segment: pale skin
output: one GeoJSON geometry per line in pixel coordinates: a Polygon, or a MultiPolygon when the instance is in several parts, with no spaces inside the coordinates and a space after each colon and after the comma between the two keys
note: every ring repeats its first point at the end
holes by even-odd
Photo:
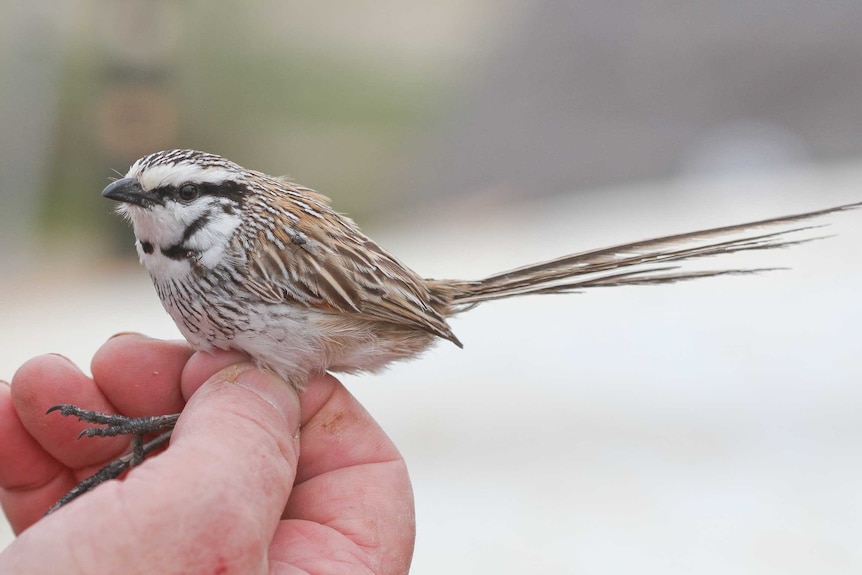
{"type": "Polygon", "coordinates": [[[341,384],[331,376],[313,379],[301,396],[272,373],[252,367],[245,356],[234,352],[196,353],[185,343],[152,340],[133,333],[111,338],[92,358],[92,379],[62,356],[40,356],[21,366],[10,386],[0,384],[0,502],[18,537],[0,556],[1,573],[56,574],[128,573],[313,574],[358,573],[395,574],[408,572],[416,529],[412,492],[404,461],[389,438],[341,384]],[[183,412],[168,449],[133,469],[123,481],[109,481],[46,518],[44,511],[79,481],[126,451],[129,438],[75,439],[85,424],[45,411],[59,402],[133,416],[183,412]]]}

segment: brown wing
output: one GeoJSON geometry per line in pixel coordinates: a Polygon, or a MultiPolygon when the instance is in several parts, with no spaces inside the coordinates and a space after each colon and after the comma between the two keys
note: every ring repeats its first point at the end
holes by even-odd
{"type": "Polygon", "coordinates": [[[325,198],[308,190],[293,188],[285,198],[279,198],[282,209],[293,216],[277,217],[280,227],[261,226],[247,264],[250,274],[249,289],[267,301],[278,303],[287,301],[336,313],[354,314],[364,319],[379,321],[420,329],[461,345],[434,304],[434,298],[420,277],[364,235],[351,220],[335,213],[325,202],[325,198]],[[292,191],[303,192],[296,197],[291,196],[292,191]]]}

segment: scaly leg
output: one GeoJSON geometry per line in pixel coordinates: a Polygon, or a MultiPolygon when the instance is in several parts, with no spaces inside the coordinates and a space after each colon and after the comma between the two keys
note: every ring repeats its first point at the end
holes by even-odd
{"type": "Polygon", "coordinates": [[[59,411],[62,416],[73,416],[81,421],[106,426],[85,428],[78,437],[107,437],[121,435],[132,435],[131,452],[122,456],[99,470],[92,476],[82,481],[65,495],[47,511],[47,515],[104,482],[118,477],[127,470],[143,462],[147,455],[167,443],[180,414],[134,418],[86,410],[73,405],[64,404],[51,407],[47,413],[59,411]],[[144,442],[144,435],[162,431],[160,435],[148,442],[144,442]]]}

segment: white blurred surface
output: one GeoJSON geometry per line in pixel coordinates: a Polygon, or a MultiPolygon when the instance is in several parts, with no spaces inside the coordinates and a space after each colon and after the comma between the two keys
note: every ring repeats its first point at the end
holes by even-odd
{"type": "MultiPolygon", "coordinates": [[[[465,350],[441,343],[421,361],[395,366],[383,375],[344,378],[353,391],[392,436],[408,462],[415,488],[418,534],[413,573],[629,573],[862,573],[862,489],[862,362],[858,360],[862,328],[862,211],[829,218],[835,238],[746,259],[711,260],[710,264],[789,266],[794,269],[753,277],[721,278],[668,286],[620,288],[567,296],[533,297],[485,305],[452,322],[465,350]]],[[[493,212],[474,221],[417,218],[376,239],[425,276],[476,277],[525,263],[607,244],[784,214],[862,200],[862,168],[851,166],[715,182],[679,182],[642,188],[608,190],[493,212]]],[[[120,268],[70,275],[65,271],[3,288],[0,375],[7,380],[27,357],[50,351],[67,355],[86,369],[89,357],[108,336],[119,331],[139,331],[161,337],[178,337],[141,268],[120,268]]]]}

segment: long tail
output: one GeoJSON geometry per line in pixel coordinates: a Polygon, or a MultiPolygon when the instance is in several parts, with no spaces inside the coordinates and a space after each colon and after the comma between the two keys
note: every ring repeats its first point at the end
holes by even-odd
{"type": "Polygon", "coordinates": [[[725,275],[751,274],[781,268],[722,269],[699,271],[680,271],[679,265],[667,265],[704,257],[749,251],[781,248],[821,239],[826,236],[799,237],[801,232],[822,228],[825,224],[808,224],[813,218],[862,207],[861,202],[817,211],[698,231],[613,246],[570,255],[498,274],[476,281],[442,282],[430,281],[429,285],[440,290],[449,302],[449,314],[455,314],[471,308],[481,302],[523,295],[573,292],[596,287],[658,284],[725,275]],[[775,229],[790,225],[788,229],[775,229]]]}

